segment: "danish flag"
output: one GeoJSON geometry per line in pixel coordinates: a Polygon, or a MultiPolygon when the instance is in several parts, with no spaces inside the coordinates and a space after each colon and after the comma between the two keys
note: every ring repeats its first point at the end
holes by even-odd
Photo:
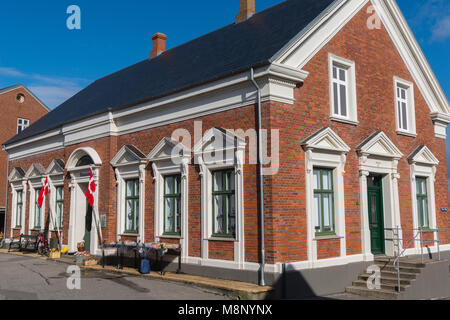
{"type": "Polygon", "coordinates": [[[88,202],[91,207],[93,207],[94,203],[94,195],[96,188],[93,174],[92,167],[90,170],[90,178],[88,186],[86,193],[86,197],[88,202]]]}
{"type": "Polygon", "coordinates": [[[47,176],[44,185],[41,190],[38,197],[38,205],[41,209],[45,198],[49,193],[48,177],[47,176]]]}

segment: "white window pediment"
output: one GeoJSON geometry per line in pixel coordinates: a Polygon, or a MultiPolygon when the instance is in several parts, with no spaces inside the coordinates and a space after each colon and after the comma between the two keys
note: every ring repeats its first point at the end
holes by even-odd
{"type": "Polygon", "coordinates": [[[327,127],[322,129],[305,140],[303,141],[302,145],[305,150],[321,150],[334,152],[339,153],[348,153],[350,150],[350,148],[331,128],[327,127]]]}
{"type": "Polygon", "coordinates": [[[408,157],[408,161],[412,164],[418,164],[422,165],[435,166],[439,164],[439,161],[429,149],[429,148],[423,145],[421,145],[408,157]]]}
{"type": "Polygon", "coordinates": [[[403,157],[403,155],[399,149],[395,145],[387,136],[384,132],[377,132],[373,134],[357,147],[357,151],[362,155],[371,156],[377,156],[386,158],[397,159],[397,160],[403,157]]]}
{"type": "Polygon", "coordinates": [[[8,175],[8,179],[10,182],[19,181],[23,180],[25,176],[25,173],[23,169],[19,167],[15,167],[11,172],[9,176],[8,175]]]}
{"type": "Polygon", "coordinates": [[[159,161],[170,160],[176,157],[190,157],[190,150],[182,144],[172,139],[168,138],[163,138],[155,147],[149,154],[147,157],[150,162],[159,161]]]}
{"type": "Polygon", "coordinates": [[[54,159],[56,160],[53,160],[47,169],[46,172],[47,175],[63,175],[64,173],[65,164],[64,164],[63,160],[59,159],[54,159]]]}
{"type": "MultiPolygon", "coordinates": [[[[201,140],[196,143],[194,147],[194,153],[197,159],[202,158],[201,161],[203,161],[207,164],[217,164],[234,163],[236,158],[235,152],[239,150],[241,155],[246,145],[245,139],[236,135],[231,131],[220,128],[212,128],[206,132],[201,140]]],[[[237,160],[242,162],[242,159],[237,160]]]]}
{"type": "Polygon", "coordinates": [[[135,146],[129,145],[124,145],[120,150],[110,162],[113,167],[118,167],[128,165],[137,165],[142,164],[146,162],[146,158],[144,154],[137,148],[135,146]]]}
{"type": "Polygon", "coordinates": [[[38,164],[32,164],[28,170],[25,176],[26,179],[40,178],[45,175],[46,170],[45,169],[42,165],[38,164]]]}

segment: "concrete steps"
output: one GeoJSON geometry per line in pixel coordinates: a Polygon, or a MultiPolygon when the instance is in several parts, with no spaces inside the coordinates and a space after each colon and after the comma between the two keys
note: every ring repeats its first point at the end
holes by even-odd
{"type": "Polygon", "coordinates": [[[398,290],[398,272],[394,264],[394,258],[386,257],[380,257],[375,259],[374,264],[380,268],[381,279],[380,277],[381,289],[369,289],[367,283],[368,279],[373,275],[366,272],[359,275],[358,279],[352,283],[353,284],[345,289],[347,293],[355,294],[361,296],[375,299],[392,300],[396,300],[400,298],[401,294],[407,291],[414,283],[417,277],[421,274],[422,270],[426,267],[426,263],[421,263],[420,261],[403,259],[400,260],[400,293],[398,290]]]}

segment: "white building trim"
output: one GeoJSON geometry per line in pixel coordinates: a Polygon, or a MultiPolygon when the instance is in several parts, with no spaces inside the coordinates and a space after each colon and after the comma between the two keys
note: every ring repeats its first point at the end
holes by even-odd
{"type": "Polygon", "coordinates": [[[346,251],[345,212],[345,205],[344,182],[343,177],[345,173],[346,154],[350,151],[350,147],[331,129],[328,127],[322,129],[305,140],[301,145],[305,151],[306,161],[306,200],[307,222],[307,243],[308,259],[312,265],[318,263],[317,242],[326,238],[316,236],[316,231],[314,227],[314,192],[313,172],[315,167],[328,168],[333,170],[334,209],[335,229],[335,236],[331,236],[340,240],[340,257],[346,257],[346,251]]]}
{"type": "Polygon", "coordinates": [[[120,241],[120,236],[137,236],[137,240],[143,242],[145,241],[145,169],[147,161],[144,154],[134,146],[124,145],[110,162],[115,171],[116,176],[117,194],[117,241],[120,241]],[[139,199],[138,234],[127,234],[125,231],[126,207],[125,196],[126,198],[126,181],[132,179],[139,179],[139,199]]]}
{"type": "Polygon", "coordinates": [[[180,143],[169,138],[163,138],[148,155],[147,159],[151,162],[154,176],[155,186],[154,231],[155,241],[160,242],[162,237],[165,239],[170,238],[179,239],[182,250],[182,260],[185,261],[189,254],[189,236],[188,232],[189,228],[188,211],[189,193],[188,195],[189,169],[189,165],[191,157],[191,153],[190,149],[180,143]],[[175,235],[164,235],[164,177],[177,174],[181,175],[181,231],[179,236],[175,235]]]}
{"type": "Polygon", "coordinates": [[[234,260],[238,265],[240,269],[244,268],[245,257],[244,220],[244,195],[243,164],[245,160],[244,156],[246,145],[245,140],[224,129],[216,128],[211,128],[206,132],[201,140],[196,143],[193,149],[196,162],[199,166],[201,179],[202,226],[201,230],[202,238],[201,257],[205,260],[209,260],[209,241],[234,241],[234,260]],[[236,226],[236,233],[234,239],[217,238],[213,237],[212,222],[212,171],[217,170],[226,169],[228,168],[234,168],[235,172],[236,226]]]}
{"type": "Polygon", "coordinates": [[[35,218],[36,204],[39,194],[45,182],[45,168],[38,164],[32,164],[28,170],[25,176],[27,180],[30,192],[29,207],[29,221],[28,230],[38,231],[40,232],[44,230],[45,225],[45,200],[43,203],[40,214],[40,219],[39,223],[40,229],[35,229],[36,223],[35,218]]]}
{"type": "Polygon", "coordinates": [[[12,240],[13,236],[13,231],[18,229],[16,216],[17,212],[17,193],[22,191],[22,204],[21,223],[20,234],[25,233],[25,215],[27,199],[27,181],[25,178],[25,172],[20,168],[14,168],[9,175],[8,178],[10,184],[12,197],[11,208],[11,216],[10,237],[12,240]]]}

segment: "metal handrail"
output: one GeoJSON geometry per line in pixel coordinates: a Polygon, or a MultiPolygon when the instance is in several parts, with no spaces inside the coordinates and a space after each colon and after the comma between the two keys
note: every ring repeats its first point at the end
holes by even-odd
{"type": "Polygon", "coordinates": [[[416,242],[418,237],[420,236],[421,262],[424,263],[424,256],[423,247],[425,243],[437,243],[438,259],[440,261],[440,250],[439,229],[410,228],[401,228],[398,226],[395,228],[385,228],[385,230],[393,232],[393,238],[386,238],[385,240],[389,241],[393,241],[396,248],[395,254],[396,256],[393,263],[394,266],[397,271],[398,284],[397,291],[400,292],[401,290],[400,286],[401,282],[400,277],[400,258],[404,255],[406,251],[411,245],[411,244],[416,242]],[[423,235],[424,229],[428,232],[436,233],[436,239],[430,240],[424,240],[423,235]],[[403,230],[413,231],[414,235],[412,239],[403,239],[403,230]],[[403,250],[400,253],[401,246],[400,241],[408,241],[406,247],[402,245],[403,250]],[[402,232],[402,238],[400,238],[400,229],[402,232]]]}

